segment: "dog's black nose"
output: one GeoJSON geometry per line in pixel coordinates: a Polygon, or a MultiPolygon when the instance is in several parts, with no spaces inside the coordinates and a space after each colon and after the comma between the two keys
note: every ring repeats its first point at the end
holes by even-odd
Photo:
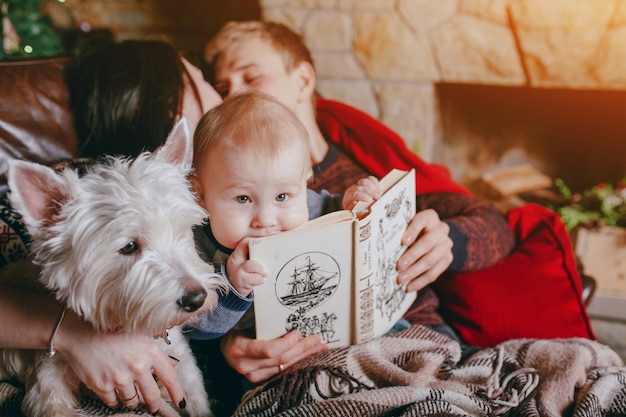
{"type": "Polygon", "coordinates": [[[207,293],[205,289],[201,288],[202,289],[186,292],[178,301],[178,305],[183,309],[188,312],[193,312],[197,310],[202,307],[207,296],[207,293]]]}

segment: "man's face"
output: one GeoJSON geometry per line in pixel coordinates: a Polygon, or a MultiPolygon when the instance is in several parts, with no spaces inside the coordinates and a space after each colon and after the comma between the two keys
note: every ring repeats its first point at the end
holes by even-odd
{"type": "Polygon", "coordinates": [[[238,91],[249,89],[262,92],[274,97],[295,112],[299,90],[297,75],[296,71],[288,72],[281,56],[268,42],[259,38],[252,39],[237,41],[220,54],[215,64],[216,91],[223,97],[227,97],[238,91]]]}

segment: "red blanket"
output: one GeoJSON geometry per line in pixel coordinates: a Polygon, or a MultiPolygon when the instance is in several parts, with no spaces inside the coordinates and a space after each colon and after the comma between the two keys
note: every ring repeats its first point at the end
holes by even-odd
{"type": "Polygon", "coordinates": [[[375,176],[381,178],[393,168],[408,170],[412,168],[416,169],[417,183],[416,193],[421,194],[437,192],[452,192],[461,193],[471,196],[470,191],[453,181],[448,170],[445,166],[426,162],[408,148],[403,139],[396,133],[374,118],[359,110],[342,103],[318,97],[317,104],[317,120],[321,130],[327,138],[333,141],[343,150],[354,157],[356,161],[375,176]]]}

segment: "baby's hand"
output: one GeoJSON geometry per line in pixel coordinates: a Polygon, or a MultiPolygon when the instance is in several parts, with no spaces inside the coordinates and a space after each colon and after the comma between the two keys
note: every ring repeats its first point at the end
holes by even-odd
{"type": "Polygon", "coordinates": [[[377,200],[381,194],[378,179],[372,176],[360,179],[356,184],[349,187],[344,194],[342,201],[342,205],[343,209],[352,210],[359,201],[370,202],[377,200]]]}
{"type": "Polygon", "coordinates": [[[241,295],[246,297],[249,296],[255,286],[262,284],[267,275],[265,268],[257,261],[249,260],[248,245],[249,238],[244,238],[238,244],[229,257],[226,267],[228,278],[233,288],[241,295]]]}

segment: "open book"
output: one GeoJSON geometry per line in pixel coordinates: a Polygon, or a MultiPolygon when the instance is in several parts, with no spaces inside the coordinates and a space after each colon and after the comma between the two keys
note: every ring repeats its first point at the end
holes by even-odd
{"type": "Polygon", "coordinates": [[[320,334],[324,341],[335,347],[361,343],[384,334],[400,319],[416,298],[416,292],[406,293],[404,286],[397,284],[396,262],[406,248],[401,243],[401,237],[416,211],[415,190],[415,171],[393,170],[380,181],[382,197],[373,203],[358,203],[352,211],[345,210],[331,213],[310,221],[298,228],[272,236],[253,239],[249,242],[250,258],[262,262],[269,272],[265,282],[256,288],[254,305],[257,339],[274,339],[297,327],[303,335],[320,334]]]}

